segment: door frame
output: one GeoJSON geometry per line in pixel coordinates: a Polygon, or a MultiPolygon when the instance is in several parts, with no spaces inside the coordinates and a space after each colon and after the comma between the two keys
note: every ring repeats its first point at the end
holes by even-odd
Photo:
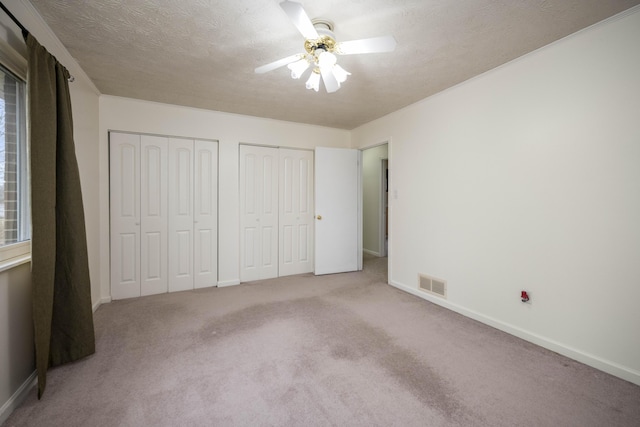
{"type": "MultiPolygon", "coordinates": [[[[392,276],[392,194],[396,194],[392,190],[392,138],[389,137],[384,140],[359,147],[358,149],[360,153],[359,157],[358,168],[359,183],[358,190],[358,208],[359,260],[359,270],[362,270],[363,256],[363,225],[364,221],[363,200],[363,179],[362,156],[363,151],[381,146],[387,144],[387,166],[390,172],[389,173],[387,184],[389,188],[389,196],[387,216],[389,225],[386,255],[387,257],[387,282],[390,283],[392,276]]],[[[383,240],[384,236],[380,238],[383,240]]]]}
{"type": "Polygon", "coordinates": [[[388,154],[387,157],[380,159],[381,179],[381,187],[379,209],[380,226],[379,229],[379,246],[380,250],[379,252],[383,257],[387,256],[387,248],[385,244],[385,239],[388,227],[386,227],[387,223],[387,213],[384,208],[388,206],[388,176],[387,171],[389,170],[388,163],[388,154]],[[385,195],[387,199],[387,206],[385,206],[385,195]],[[387,191],[385,191],[385,183],[386,187],[387,191]]]}

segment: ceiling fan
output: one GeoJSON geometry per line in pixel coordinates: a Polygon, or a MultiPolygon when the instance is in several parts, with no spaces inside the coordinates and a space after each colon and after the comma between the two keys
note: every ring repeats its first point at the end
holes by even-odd
{"type": "Polygon", "coordinates": [[[262,66],[255,69],[255,73],[265,73],[287,65],[291,72],[292,78],[299,79],[307,69],[311,68],[310,76],[306,83],[306,88],[318,91],[321,78],[328,93],[336,92],[347,78],[351,74],[338,65],[336,55],[342,55],[387,52],[393,51],[396,46],[396,41],[393,36],[385,36],[341,42],[336,41],[333,31],[333,24],[329,21],[322,19],[310,20],[308,16],[300,3],[288,0],[284,0],[279,4],[305,39],[304,46],[306,52],[292,55],[262,66]]]}

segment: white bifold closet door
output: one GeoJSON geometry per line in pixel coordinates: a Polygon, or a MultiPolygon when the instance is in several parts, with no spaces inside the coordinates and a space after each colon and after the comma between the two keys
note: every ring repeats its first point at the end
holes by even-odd
{"type": "Polygon", "coordinates": [[[169,290],[171,292],[193,289],[194,283],[193,273],[194,251],[193,229],[194,225],[193,204],[194,160],[192,140],[178,139],[171,138],[169,145],[169,174],[172,178],[169,182],[169,201],[170,205],[169,222],[169,254],[168,265],[170,281],[169,290]]]}
{"type": "Polygon", "coordinates": [[[111,170],[111,285],[113,298],[125,298],[167,292],[167,270],[166,266],[167,246],[167,196],[166,192],[167,176],[167,139],[152,136],[129,134],[111,134],[110,158],[111,170]]]}
{"type": "Polygon", "coordinates": [[[279,154],[277,149],[257,146],[241,145],[239,170],[240,176],[240,217],[241,229],[240,244],[241,260],[240,278],[242,282],[278,277],[278,172],[279,154]]]}
{"type": "Polygon", "coordinates": [[[114,298],[126,298],[141,295],[140,263],[140,137],[136,135],[110,133],[110,225],[111,293],[114,298]]]}
{"type": "Polygon", "coordinates": [[[241,260],[240,280],[243,282],[309,272],[313,270],[313,152],[307,151],[245,145],[240,145],[240,216],[241,234],[240,238],[241,260]]]}
{"type": "Polygon", "coordinates": [[[210,286],[217,281],[217,172],[217,150],[213,150],[210,142],[173,138],[169,140],[169,206],[169,260],[168,264],[169,276],[169,292],[179,291],[210,286]]]}
{"type": "Polygon", "coordinates": [[[280,160],[279,175],[279,276],[302,274],[314,271],[314,198],[313,193],[314,161],[313,152],[305,150],[279,149],[280,160]]]}
{"type": "Polygon", "coordinates": [[[112,132],[110,138],[111,290],[113,300],[216,285],[217,277],[217,142],[112,132]]]}
{"type": "Polygon", "coordinates": [[[194,140],[194,261],[193,265],[194,271],[194,289],[209,287],[217,284],[218,264],[217,266],[218,254],[218,156],[217,144],[210,141],[194,140]]]}

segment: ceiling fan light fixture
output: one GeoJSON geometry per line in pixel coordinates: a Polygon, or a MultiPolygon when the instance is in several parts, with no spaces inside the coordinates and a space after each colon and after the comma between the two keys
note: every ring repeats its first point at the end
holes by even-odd
{"type": "Polygon", "coordinates": [[[351,73],[347,71],[339,65],[335,64],[333,68],[333,71],[334,75],[339,83],[342,83],[346,81],[348,76],[352,74],[351,73]]]}
{"type": "Polygon", "coordinates": [[[291,71],[291,77],[294,79],[299,79],[309,66],[309,62],[306,57],[294,62],[287,65],[287,66],[291,71]]]}
{"type": "Polygon", "coordinates": [[[314,69],[306,83],[306,88],[315,90],[317,92],[319,91],[320,79],[320,72],[318,69],[314,69]]]}
{"type": "Polygon", "coordinates": [[[326,51],[322,51],[318,56],[318,63],[319,67],[323,68],[327,67],[328,68],[330,68],[337,64],[337,59],[335,55],[330,52],[326,51]]]}
{"type": "Polygon", "coordinates": [[[256,68],[254,72],[261,74],[287,65],[293,79],[300,79],[305,72],[311,67],[311,72],[306,84],[307,89],[319,90],[320,79],[328,93],[335,93],[351,74],[338,65],[336,55],[350,55],[354,54],[390,52],[396,48],[396,42],[393,36],[386,36],[340,42],[336,41],[333,22],[320,18],[311,20],[300,3],[296,1],[282,0],[279,5],[305,39],[304,46],[306,53],[290,56],[256,68]]]}

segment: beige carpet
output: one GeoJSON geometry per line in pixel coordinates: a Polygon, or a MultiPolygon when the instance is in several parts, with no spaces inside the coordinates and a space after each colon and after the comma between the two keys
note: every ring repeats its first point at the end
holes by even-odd
{"type": "Polygon", "coordinates": [[[95,313],[97,353],[83,361],[51,370],[45,395],[37,402],[34,390],[24,404],[7,420],[6,426],[280,426],[345,426],[640,426],[640,387],[636,386],[456,314],[384,284],[386,277],[383,260],[367,259],[365,272],[317,277],[306,275],[257,282],[234,287],[177,293],[120,301],[104,305],[95,313]]]}

